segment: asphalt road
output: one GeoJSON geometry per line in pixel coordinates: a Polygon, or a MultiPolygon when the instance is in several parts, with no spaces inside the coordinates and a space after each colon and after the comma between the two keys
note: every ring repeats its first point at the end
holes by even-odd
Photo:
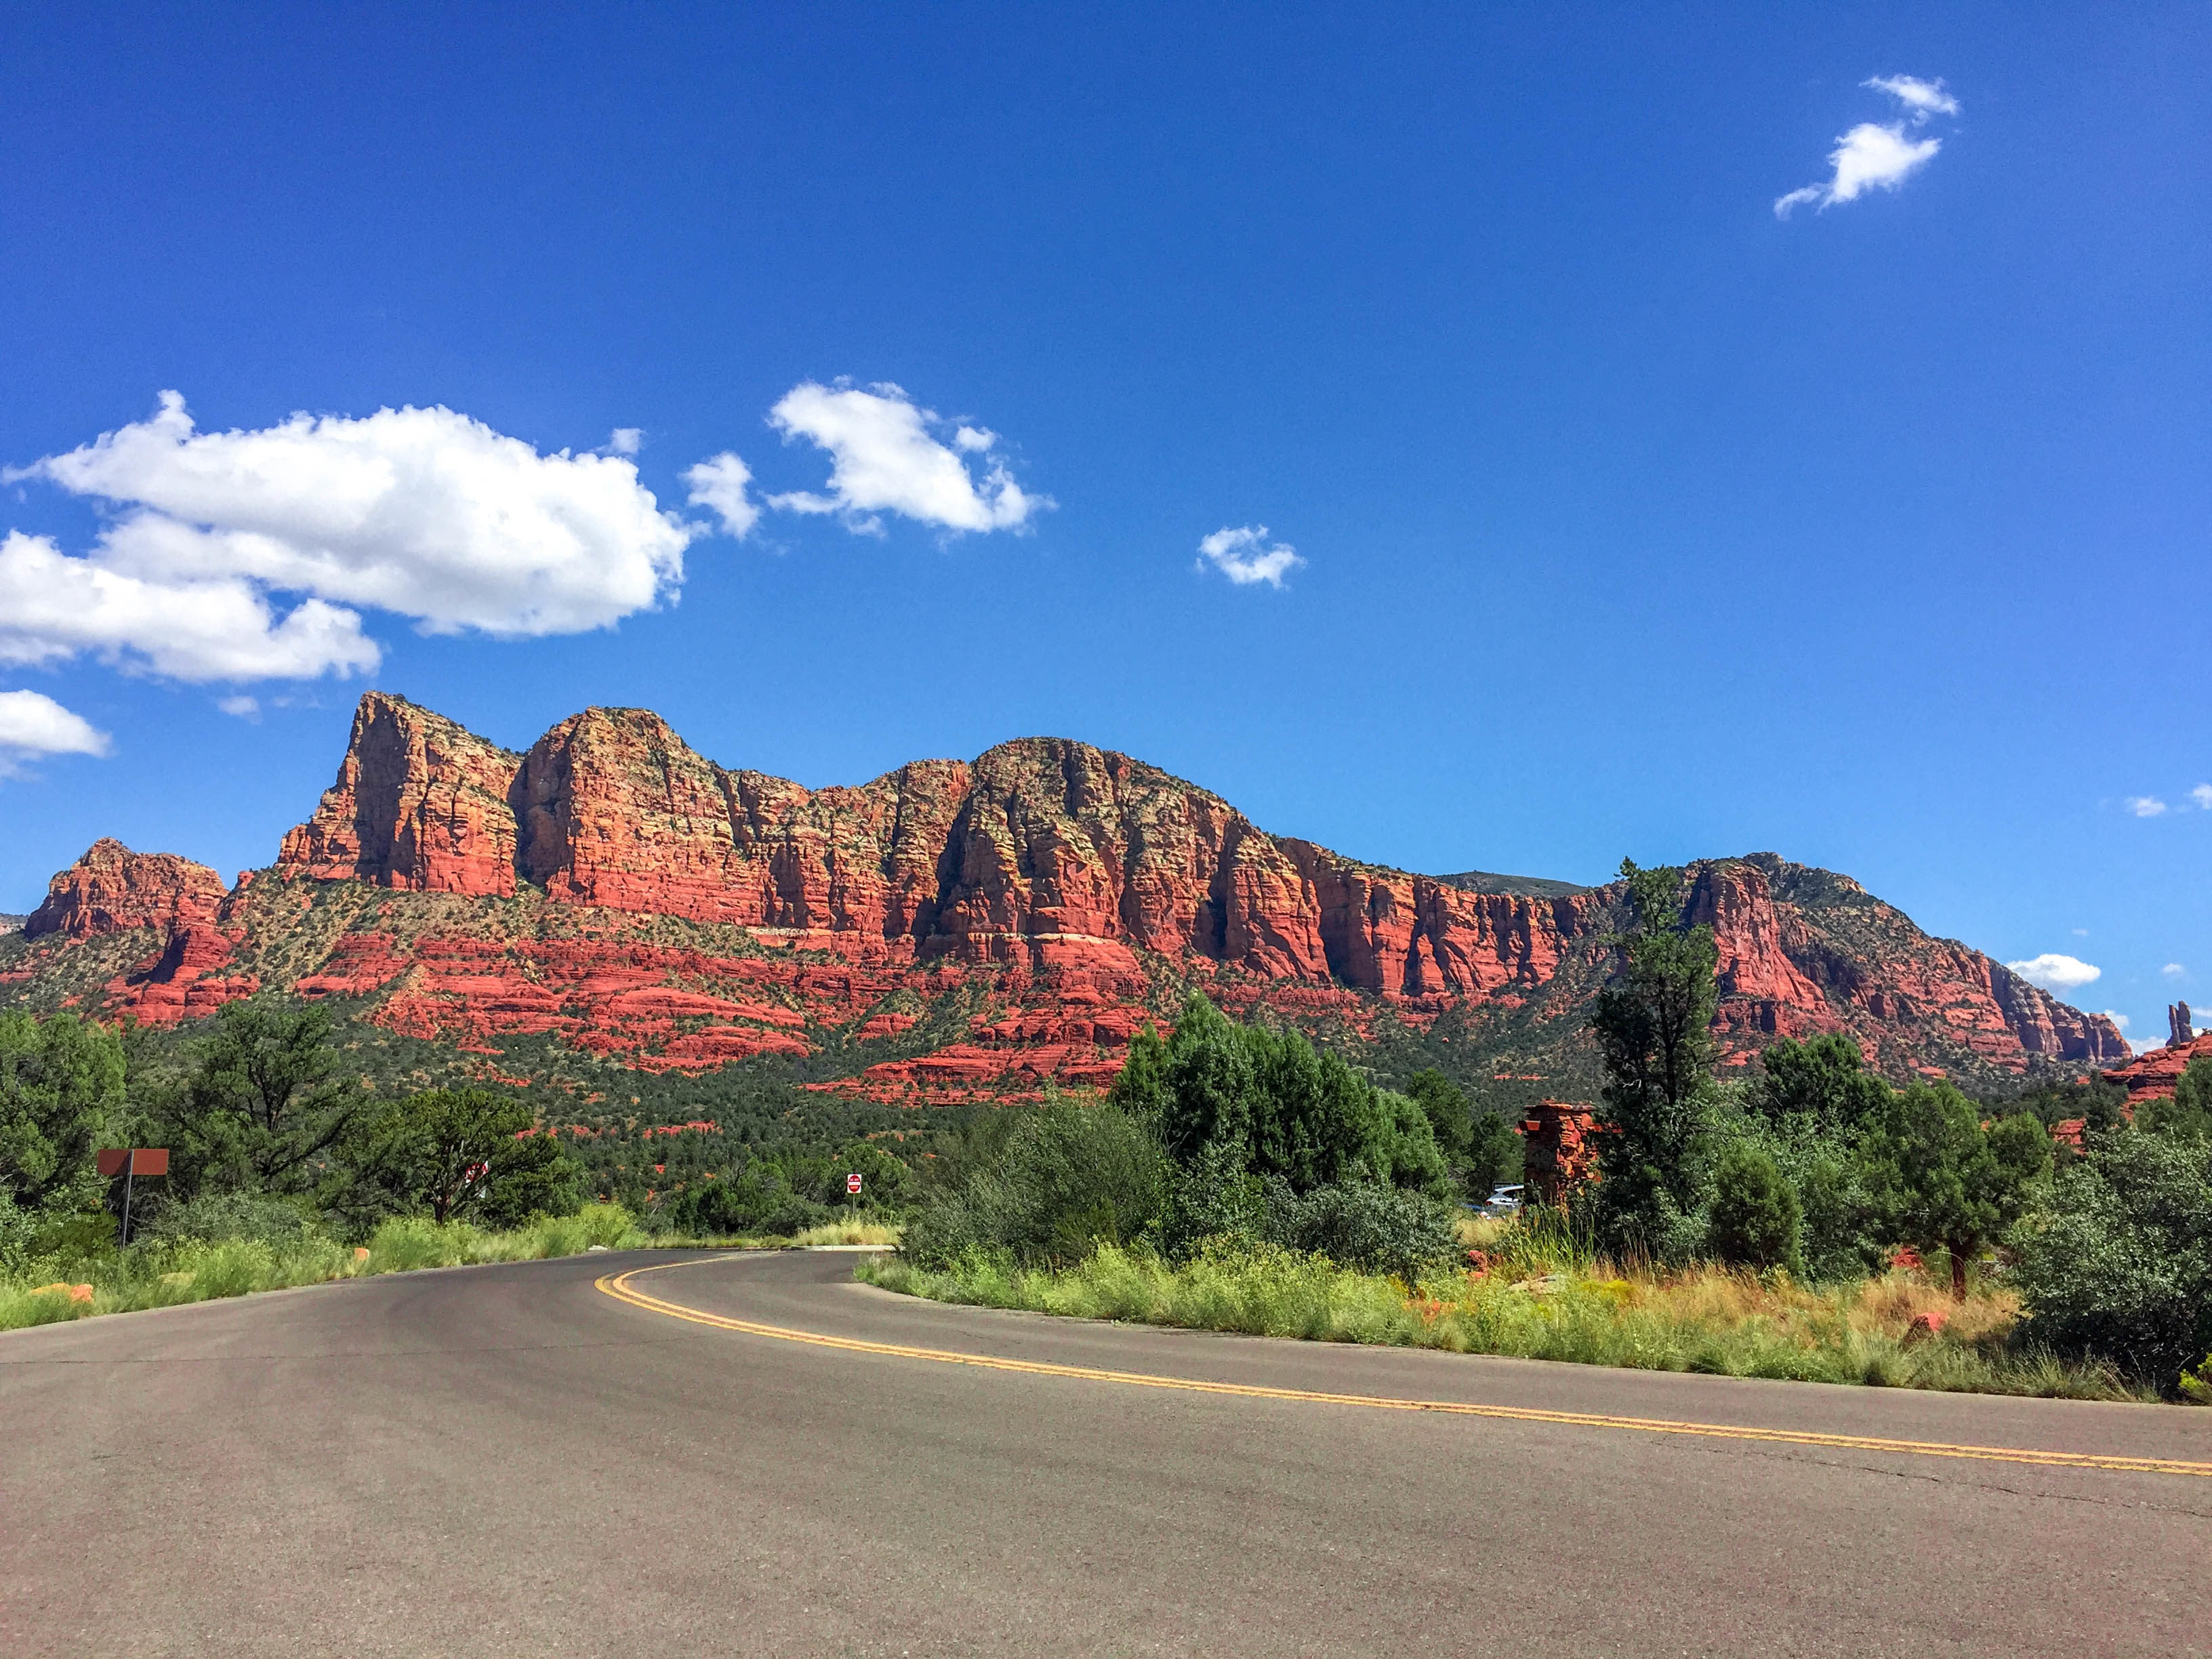
{"type": "MultiPolygon", "coordinates": [[[[684,1320],[605,1294],[594,1279],[684,1256],[641,1253],[390,1277],[0,1335],[0,1654],[44,1655],[2179,1655],[2212,1652],[2212,1478],[1190,1390],[800,1342],[684,1320]]],[[[1675,1420],[1752,1430],[2212,1462],[2212,1411],[2005,1401],[1688,1377],[1085,1324],[915,1303],[851,1283],[849,1255],[709,1257],[629,1280],[637,1291],[716,1317],[866,1343],[1237,1386],[1675,1420]]]]}

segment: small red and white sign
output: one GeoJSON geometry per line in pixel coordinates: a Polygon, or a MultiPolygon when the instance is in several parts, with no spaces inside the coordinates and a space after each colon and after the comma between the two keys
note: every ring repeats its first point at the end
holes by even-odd
{"type": "Polygon", "coordinates": [[[859,1195],[862,1190],[862,1176],[860,1173],[855,1172],[848,1174],[846,1180],[846,1188],[848,1195],[859,1195]]]}

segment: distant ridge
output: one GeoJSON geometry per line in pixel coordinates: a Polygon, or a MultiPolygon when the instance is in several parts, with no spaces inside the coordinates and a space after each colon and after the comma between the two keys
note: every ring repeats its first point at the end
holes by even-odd
{"type": "MultiPolygon", "coordinates": [[[[194,1020],[262,987],[333,1001],[348,1018],[444,1046],[454,1065],[512,1079],[564,1065],[698,1073],[752,1060],[811,1086],[894,1103],[1017,1097],[1110,1081],[1134,1030],[1171,1021],[1191,988],[1233,1012],[1296,1024],[1393,1079],[1429,1065],[1494,1093],[1589,1099],[1597,1069],[1585,1022],[1626,922],[1624,889],[1471,871],[1437,878],[1368,864],[1300,838],[1267,834],[1221,798],[1133,757],[1061,738],[1016,738],[969,760],[917,760],[863,785],[817,788],[705,759],[649,710],[587,708],[517,754],[402,697],[374,690],[362,697],[336,780],[268,867],[230,886],[206,866],[102,840],[55,880],[20,933],[0,936],[0,1007],[82,1006],[155,1024],[194,1020]]],[[[2125,1063],[2130,1053],[2109,1018],[2071,1007],[1960,942],[1933,939],[1849,878],[1759,853],[1687,866],[1686,919],[1712,927],[1720,957],[1716,1032],[1725,1063],[1742,1066],[1777,1036],[1841,1032],[1892,1078],[1946,1074],[1976,1082],[2125,1063]]]]}

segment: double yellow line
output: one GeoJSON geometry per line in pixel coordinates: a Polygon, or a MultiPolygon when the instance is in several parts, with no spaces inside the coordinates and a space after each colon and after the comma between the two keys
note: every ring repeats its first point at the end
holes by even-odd
{"type": "Polygon", "coordinates": [[[2111,1472],[2212,1477],[2212,1462],[1928,1442],[1429,1400],[1405,1399],[1225,1382],[1012,1358],[834,1336],[712,1314],[667,1301],[635,1288],[631,1281],[644,1274],[698,1263],[684,1261],[599,1277],[595,1287],[611,1297],[647,1311],[722,1330],[842,1351],[1018,1373],[1219,1395],[1483,1418],[1850,1450],[2005,1462],[2111,1472]]]}

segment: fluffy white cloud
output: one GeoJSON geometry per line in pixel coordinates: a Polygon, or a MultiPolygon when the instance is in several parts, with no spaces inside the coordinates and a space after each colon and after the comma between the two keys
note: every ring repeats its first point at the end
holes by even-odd
{"type": "Polygon", "coordinates": [[[1203,538],[1199,546],[1200,559],[1198,568],[1203,571],[1209,563],[1239,586],[1263,582],[1279,589],[1284,574],[1305,562],[1289,544],[1268,544],[1267,526],[1224,527],[1203,538]]]}
{"type": "Polygon", "coordinates": [[[257,720],[261,711],[258,700],[252,696],[241,694],[222,697],[216,701],[216,708],[225,714],[250,720],[257,720]]]}
{"type": "Polygon", "coordinates": [[[2039,987],[2056,993],[2069,992],[2092,982],[2101,977],[2101,969],[2070,956],[2057,953],[2045,953],[2030,959],[2005,963],[2009,969],[2039,987]]]}
{"type": "Polygon", "coordinates": [[[2191,799],[2201,809],[2212,811],[2212,783],[2201,783],[2189,791],[2191,799]]]}
{"type": "Polygon", "coordinates": [[[641,428],[616,428],[611,433],[606,448],[611,453],[622,456],[635,456],[641,447],[643,434],[641,428]]]}
{"type": "Polygon", "coordinates": [[[801,437],[829,453],[833,462],[827,493],[793,492],[768,496],[768,504],[783,511],[839,514],[855,531],[879,532],[878,513],[890,512],[961,532],[1019,528],[1054,503],[1048,497],[1025,492],[1016,483],[1004,462],[991,456],[998,435],[972,424],[957,426],[950,447],[932,434],[946,424],[933,412],[921,407],[900,387],[885,382],[864,391],[842,380],[830,387],[809,380],[792,389],[770,410],[769,422],[789,441],[801,437]],[[989,462],[980,479],[963,456],[989,462]]]}
{"type": "Polygon", "coordinates": [[[2113,1010],[2102,1011],[2103,1016],[2111,1021],[2124,1035],[2130,1024],[2130,1017],[2113,1010]]]}
{"type": "Polygon", "coordinates": [[[379,654],[349,605],[376,606],[413,619],[423,631],[518,637],[584,631],[653,605],[681,584],[684,547],[704,530],[660,510],[627,459],[592,454],[548,454],[444,407],[386,409],[364,418],[299,415],[264,430],[198,433],[179,394],[168,392],[154,416],[4,477],[40,478],[122,507],[88,557],[63,556],[50,540],[11,534],[0,555],[0,660],[45,660],[90,648],[186,679],[303,677],[374,666],[379,654]],[[267,597],[272,592],[303,596],[279,623],[267,597]]]}
{"type": "Polygon", "coordinates": [[[1787,218],[1798,205],[1816,204],[1820,210],[1854,200],[1870,188],[1896,189],[1939,153],[1940,139],[1908,137],[1906,126],[1921,127],[1935,114],[1957,115],[1958,100],[1944,91],[1942,81],[1926,82],[1907,76],[1872,78],[1862,84],[1890,94],[1904,106],[1906,118],[1890,123],[1860,122],[1839,137],[1828,158],[1832,173],[1827,181],[1792,191],[1777,199],[1773,205],[1777,217],[1787,218]]]}
{"type": "Polygon", "coordinates": [[[0,693],[0,776],[11,775],[20,762],[38,757],[71,754],[106,756],[110,750],[110,738],[78,715],[43,694],[26,690],[0,693]]]}
{"type": "Polygon", "coordinates": [[[2124,797],[2122,805],[2132,815],[2141,818],[2153,817],[2165,814],[2168,810],[2167,804],[2159,798],[2148,796],[2124,797]]]}
{"type": "Polygon", "coordinates": [[[245,579],[151,580],[112,568],[101,560],[65,556],[51,539],[10,532],[0,543],[0,664],[48,664],[88,651],[110,660],[191,681],[301,678],[374,669],[380,659],[380,648],[362,634],[358,613],[311,598],[279,619],[262,591],[245,579]]]}
{"type": "Polygon", "coordinates": [[[2179,963],[2169,963],[2163,965],[2160,970],[2163,975],[2172,977],[2178,977],[2186,973],[2185,966],[2179,963]]]}
{"type": "Polygon", "coordinates": [[[741,540],[754,528],[761,514],[761,507],[750,499],[746,490],[751,477],[749,467],[735,453],[726,452],[694,465],[683,476],[690,488],[689,504],[706,507],[716,514],[725,533],[741,540]]]}

